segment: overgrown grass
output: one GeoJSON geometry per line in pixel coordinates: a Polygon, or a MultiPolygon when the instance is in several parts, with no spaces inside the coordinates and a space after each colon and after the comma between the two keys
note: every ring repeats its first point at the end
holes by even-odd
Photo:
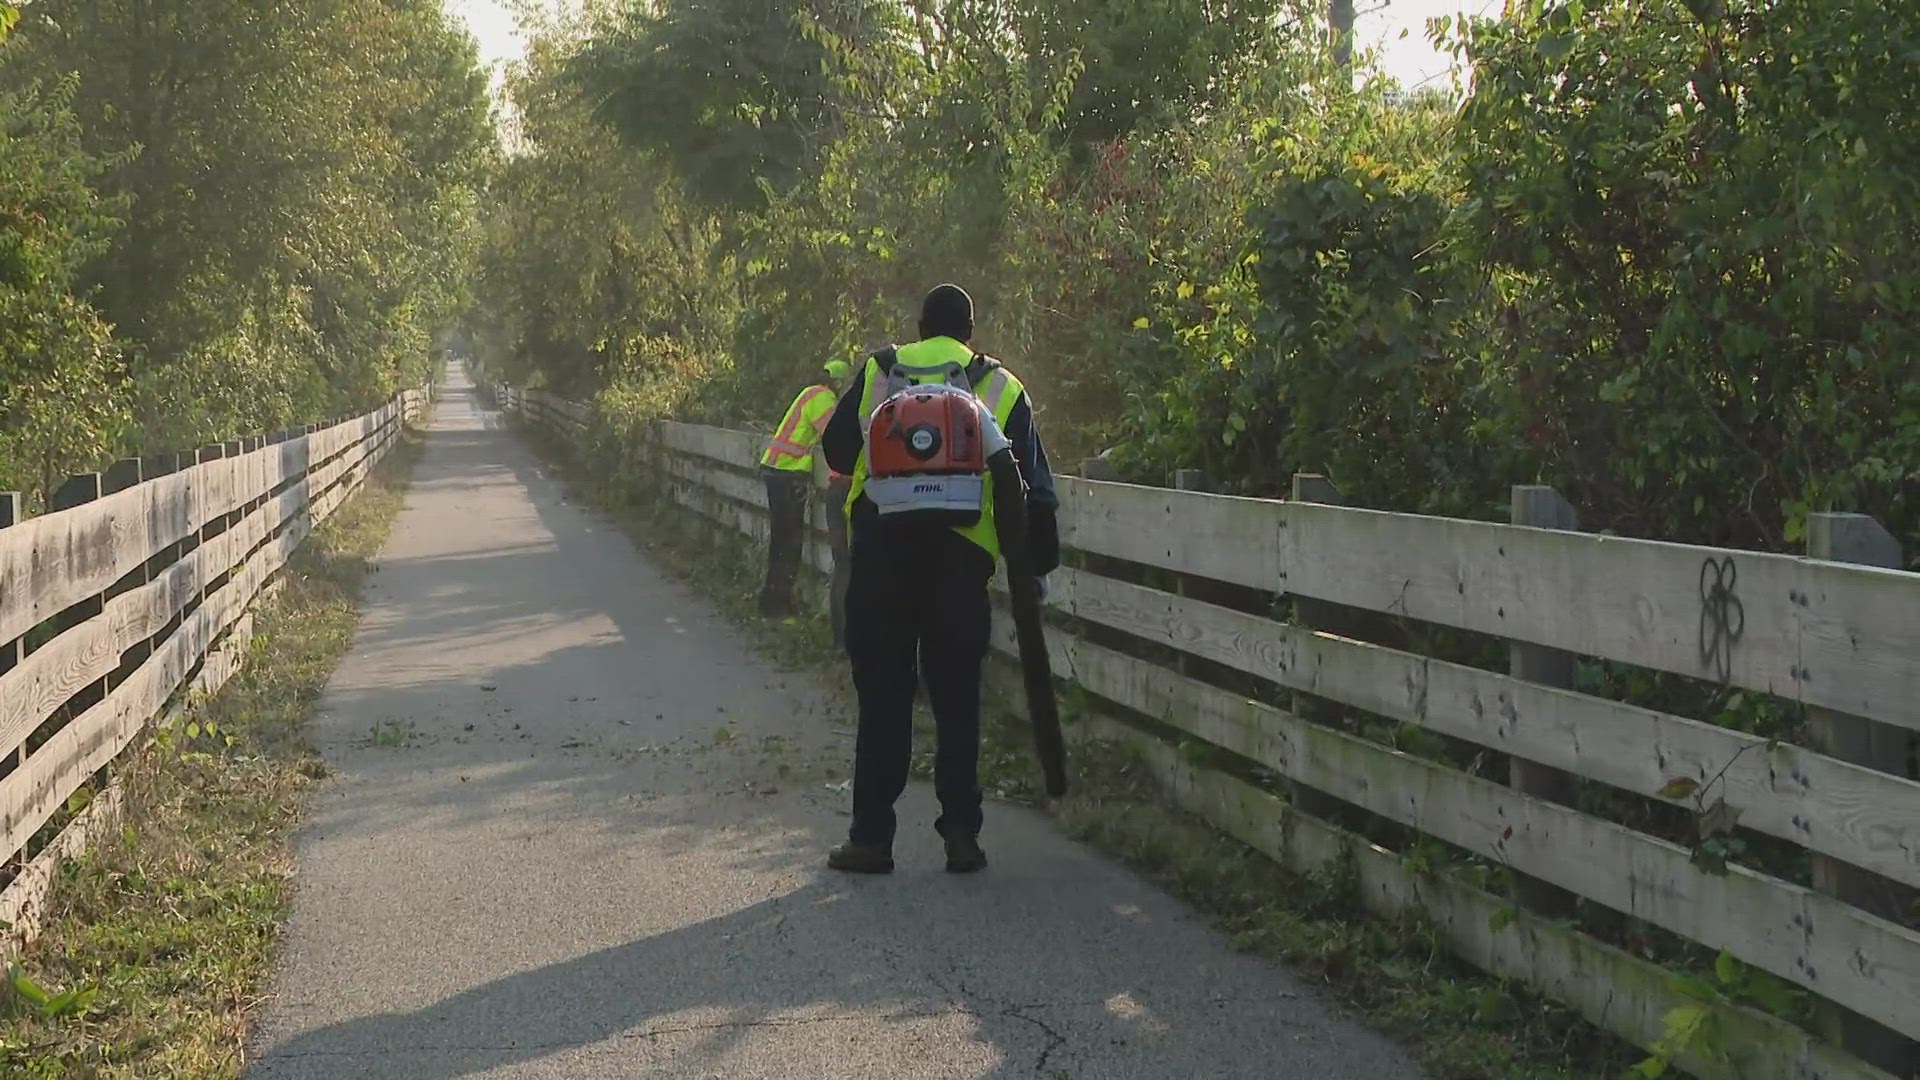
{"type": "Polygon", "coordinates": [[[303,729],[333,669],[350,645],[358,617],[360,589],[402,500],[419,444],[408,438],[375,473],[368,485],[305,543],[284,572],[284,587],[259,607],[247,662],[219,693],[188,708],[116,770],[124,798],[120,824],[85,854],[64,867],[53,884],[46,929],[21,959],[26,976],[49,991],[96,990],[89,1007],[51,1016],[0,987],[0,1076],[52,1078],[213,1078],[238,1076],[253,1006],[259,1002],[291,896],[291,836],[304,788],[327,772],[304,740],[303,729]]]}
{"type": "MultiPolygon", "coordinates": [[[[1491,977],[1455,958],[1429,927],[1418,921],[1365,918],[1352,874],[1337,871],[1307,876],[1296,874],[1166,802],[1132,752],[1107,743],[1077,743],[1069,752],[1075,788],[1065,799],[1045,803],[1011,664],[988,676],[981,782],[1000,799],[1043,806],[1066,833],[1122,859],[1206,913],[1241,948],[1282,962],[1414,1049],[1433,1076],[1447,1080],[1557,1080],[1618,1076],[1646,1054],[1516,983],[1491,977]]],[[[755,601],[764,568],[762,549],[664,499],[603,482],[569,461],[560,468],[576,490],[623,525],[636,542],[702,592],[784,665],[813,668],[841,687],[844,658],[829,647],[827,619],[815,613],[777,623],[757,616],[755,601]]],[[[917,737],[916,774],[930,776],[932,739],[917,737]]],[[[1068,721],[1085,706],[1070,695],[1061,705],[1068,721]]]]}

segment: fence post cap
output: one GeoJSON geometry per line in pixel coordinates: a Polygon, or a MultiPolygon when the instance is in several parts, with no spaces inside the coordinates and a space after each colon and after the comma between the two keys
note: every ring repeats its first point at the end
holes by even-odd
{"type": "Polygon", "coordinates": [[[1904,564],[1901,542],[1870,515],[1857,513],[1815,512],[1809,515],[1807,526],[1807,552],[1812,557],[1825,560],[1899,569],[1904,564]]]}

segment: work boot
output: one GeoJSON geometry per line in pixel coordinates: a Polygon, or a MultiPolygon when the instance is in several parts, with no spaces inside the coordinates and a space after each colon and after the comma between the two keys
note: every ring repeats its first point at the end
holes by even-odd
{"type": "Polygon", "coordinates": [[[829,868],[845,872],[873,874],[891,873],[894,868],[890,845],[857,842],[850,840],[831,849],[827,862],[829,868]]]}
{"type": "Polygon", "coordinates": [[[946,870],[951,873],[969,873],[978,871],[987,867],[987,858],[975,835],[970,833],[945,837],[946,870]]]}

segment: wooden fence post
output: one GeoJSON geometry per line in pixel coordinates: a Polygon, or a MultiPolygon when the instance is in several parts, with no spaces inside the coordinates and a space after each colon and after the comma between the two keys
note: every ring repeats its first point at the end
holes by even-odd
{"type": "MultiPolygon", "coordinates": [[[[204,521],[197,535],[196,547],[203,546],[224,531],[227,520],[225,514],[215,517],[210,515],[204,521]]],[[[224,444],[214,443],[202,447],[197,454],[199,463],[206,463],[224,458],[227,452],[224,444]]],[[[218,577],[223,568],[209,567],[203,575],[203,583],[199,594],[201,603],[210,595],[212,579],[218,577]]]]}
{"type": "MultiPolygon", "coordinates": [[[[241,520],[246,511],[246,503],[245,499],[239,499],[234,509],[225,516],[224,523],[224,528],[231,528],[241,520]]],[[[224,456],[231,458],[238,457],[246,452],[245,440],[236,439],[225,441],[224,446],[224,456]]]]}
{"type": "Polygon", "coordinates": [[[78,506],[98,499],[102,492],[102,479],[99,473],[72,474],[48,499],[48,512],[54,512],[78,506]]]}
{"type": "Polygon", "coordinates": [[[143,480],[142,460],[137,458],[130,458],[116,461],[102,474],[102,494],[110,494],[136,485],[143,480]]]}
{"type": "MultiPolygon", "coordinates": [[[[48,513],[69,509],[97,500],[102,494],[102,476],[98,472],[72,475],[48,497],[48,513]]],[[[56,632],[61,632],[100,613],[103,608],[103,597],[95,596],[78,602],[55,617],[54,626],[56,632]]]]}
{"type": "MultiPolygon", "coordinates": [[[[55,512],[76,507],[99,499],[103,492],[102,476],[99,472],[71,475],[48,499],[48,512],[55,512]]],[[[97,594],[74,604],[53,618],[54,633],[61,633],[102,613],[104,609],[104,594],[97,594]]],[[[108,683],[104,676],[79,691],[61,711],[57,726],[63,726],[75,714],[82,711],[104,696],[108,683]]],[[[19,748],[15,768],[24,766],[30,751],[29,740],[23,740],[19,748]]]]}
{"type": "MultiPolygon", "coordinates": [[[[1513,524],[1554,530],[1578,531],[1577,510],[1552,487],[1543,485],[1514,485],[1511,490],[1510,520],[1513,524]]],[[[1575,682],[1575,655],[1561,650],[1515,641],[1509,644],[1509,673],[1519,679],[1552,687],[1571,688],[1575,682]]],[[[1509,757],[1509,785],[1519,792],[1568,806],[1578,806],[1579,782],[1573,774],[1515,757],[1509,757]]],[[[1515,882],[1515,898],[1530,911],[1552,917],[1567,917],[1575,912],[1577,901],[1572,893],[1533,878],[1518,876],[1515,882]]]]}
{"type": "MultiPolygon", "coordinates": [[[[0,530],[13,526],[21,520],[21,498],[18,492],[0,492],[0,530]]],[[[4,674],[18,664],[21,657],[23,643],[19,638],[0,643],[0,674],[4,674]]],[[[20,747],[6,756],[0,764],[0,776],[7,775],[24,764],[26,751],[24,738],[20,747]]],[[[0,870],[12,875],[17,873],[27,860],[24,851],[0,862],[0,870]]]]}
{"type": "MultiPolygon", "coordinates": [[[[114,462],[102,475],[102,495],[110,494],[138,485],[145,477],[142,459],[130,458],[114,462]]],[[[110,690],[118,685],[140,665],[147,655],[144,641],[130,646],[122,652],[122,663],[106,680],[106,689],[110,690]]],[[[113,584],[102,597],[108,599],[144,585],[149,581],[149,562],[153,557],[150,551],[148,557],[113,584]]]]}
{"type": "MultiPolygon", "coordinates": [[[[264,489],[252,488],[249,492],[250,496],[245,503],[243,517],[250,514],[265,502],[268,493],[264,489]]],[[[270,438],[265,434],[257,434],[245,438],[245,453],[252,453],[258,451],[268,444],[270,438]]]]}
{"type": "MultiPolygon", "coordinates": [[[[1897,776],[1910,776],[1911,733],[1906,729],[1837,711],[1811,707],[1806,710],[1815,743],[1825,754],[1897,776]]],[[[1814,513],[1809,516],[1807,552],[1812,558],[1899,569],[1902,565],[1901,544],[1871,516],[1851,513],[1814,513]]],[[[1816,854],[1811,861],[1814,888],[1890,921],[1909,926],[1917,925],[1916,890],[1837,859],[1816,854]]],[[[1821,1002],[1819,1018],[1827,1038],[1868,1062],[1904,1078],[1920,1071],[1920,1044],[1878,1023],[1831,1002],[1821,1002]]]]}
{"type": "MultiPolygon", "coordinates": [[[[10,527],[21,521],[21,497],[19,492],[0,492],[0,530],[10,527]]],[[[0,675],[14,667],[20,660],[21,642],[18,638],[0,643],[0,675]]]]}
{"type": "MultiPolygon", "coordinates": [[[[115,493],[140,484],[146,477],[142,458],[129,458],[114,462],[101,475],[101,492],[103,496],[115,493]]],[[[112,587],[107,594],[108,598],[147,582],[144,563],[112,587]]]]}
{"type": "MultiPolygon", "coordinates": [[[[1126,576],[1127,571],[1121,569],[1122,564],[1105,556],[1083,551],[1072,552],[1062,551],[1062,563],[1091,573],[1109,576],[1126,576]]],[[[1083,460],[1078,473],[1084,479],[1103,482],[1118,482],[1120,477],[1117,469],[1106,456],[1095,456],[1083,460]]],[[[1127,580],[1138,580],[1129,576],[1127,580]]]]}
{"type": "MultiPolygon", "coordinates": [[[[1344,611],[1327,602],[1298,596],[1291,598],[1296,621],[1310,628],[1344,634],[1350,631],[1355,616],[1351,610],[1344,611]]],[[[1332,505],[1344,505],[1344,497],[1337,487],[1323,474],[1295,473],[1291,479],[1291,501],[1332,505]]],[[[1295,695],[1296,705],[1301,700],[1295,695]]]]}
{"type": "Polygon", "coordinates": [[[311,485],[314,462],[310,431],[304,426],[290,430],[291,441],[297,441],[297,445],[292,449],[293,459],[288,468],[289,482],[301,486],[302,500],[298,510],[298,526],[303,536],[310,532],[313,524],[312,511],[313,490],[311,485]]]}
{"type": "MultiPolygon", "coordinates": [[[[197,455],[191,452],[183,453],[170,452],[147,456],[141,460],[141,473],[143,481],[157,479],[191,467],[197,460],[197,455]]],[[[151,582],[155,575],[178,561],[186,548],[185,540],[175,540],[151,555],[146,565],[146,579],[151,582]]],[[[135,647],[132,658],[142,662],[151,655],[153,642],[172,629],[172,619],[164,629],[135,647]]]]}
{"type": "MultiPolygon", "coordinates": [[[[1209,477],[1203,469],[1176,469],[1171,475],[1171,485],[1175,490],[1202,492],[1209,492],[1213,489],[1209,477]]],[[[1175,574],[1174,590],[1177,595],[1205,601],[1209,599],[1204,589],[1196,589],[1186,575],[1175,574]]],[[[1190,654],[1183,651],[1176,656],[1176,668],[1183,676],[1198,677],[1203,669],[1190,654]]]]}
{"type": "MultiPolygon", "coordinates": [[[[1338,631],[1343,623],[1342,612],[1327,602],[1305,597],[1292,596],[1293,622],[1308,629],[1338,631]]],[[[1343,495],[1324,474],[1296,473],[1291,477],[1291,501],[1337,505],[1343,504],[1343,495]]],[[[1294,805],[1303,812],[1325,820],[1335,820],[1336,813],[1349,805],[1340,800],[1290,779],[1288,785],[1294,805]]],[[[1296,691],[1289,695],[1291,710],[1300,718],[1331,726],[1338,726],[1339,708],[1333,704],[1296,691]]]]}

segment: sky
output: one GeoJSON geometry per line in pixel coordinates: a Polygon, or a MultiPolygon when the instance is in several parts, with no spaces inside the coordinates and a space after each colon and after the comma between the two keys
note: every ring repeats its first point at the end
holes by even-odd
{"type": "MultiPolygon", "coordinates": [[[[1446,86],[1450,59],[1434,50],[1425,35],[1426,20],[1467,10],[1479,14],[1493,9],[1500,0],[1357,0],[1356,38],[1358,46],[1379,48],[1382,67],[1409,88],[1417,85],[1446,86]]],[[[525,43],[516,19],[503,0],[446,0],[447,8],[464,19],[480,43],[482,60],[496,67],[519,57],[525,43]]]]}
{"type": "Polygon", "coordinates": [[[1429,19],[1465,13],[1475,15],[1496,14],[1501,0],[1354,0],[1357,13],[1355,32],[1356,46],[1379,49],[1381,67],[1409,89],[1422,85],[1443,88],[1447,87],[1452,58],[1436,51],[1426,35],[1426,26],[1429,19]]]}
{"type": "Polygon", "coordinates": [[[495,0],[445,0],[446,9],[462,19],[479,42],[482,63],[495,67],[520,57],[525,41],[515,17],[505,4],[495,0]]]}

